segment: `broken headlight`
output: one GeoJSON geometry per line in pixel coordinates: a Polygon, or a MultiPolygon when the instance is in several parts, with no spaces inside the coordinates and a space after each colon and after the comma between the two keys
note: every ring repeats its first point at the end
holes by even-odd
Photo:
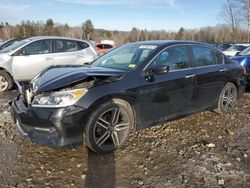
{"type": "Polygon", "coordinates": [[[46,94],[40,94],[34,97],[33,101],[32,102],[32,106],[37,107],[64,107],[72,105],[76,102],[83,96],[87,93],[88,90],[85,88],[83,89],[70,90],[68,91],[57,92],[46,94]]]}

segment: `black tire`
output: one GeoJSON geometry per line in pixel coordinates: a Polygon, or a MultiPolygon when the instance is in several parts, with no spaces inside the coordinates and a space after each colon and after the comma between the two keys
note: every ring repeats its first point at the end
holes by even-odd
{"type": "Polygon", "coordinates": [[[237,88],[234,83],[228,82],[224,87],[219,97],[218,103],[218,107],[215,111],[221,114],[227,114],[233,112],[236,101],[237,103],[238,96],[238,92],[237,88]]]}
{"type": "Polygon", "coordinates": [[[85,128],[84,133],[85,142],[88,147],[93,151],[100,154],[104,154],[111,153],[118,149],[122,147],[129,137],[131,131],[134,126],[135,120],[133,110],[130,104],[125,101],[118,99],[113,99],[113,100],[103,103],[96,108],[90,115],[85,128]]]}
{"type": "Polygon", "coordinates": [[[0,92],[4,92],[12,89],[13,87],[14,82],[12,78],[6,71],[2,70],[0,70],[0,92]],[[6,86],[5,84],[6,81],[6,86]]]}

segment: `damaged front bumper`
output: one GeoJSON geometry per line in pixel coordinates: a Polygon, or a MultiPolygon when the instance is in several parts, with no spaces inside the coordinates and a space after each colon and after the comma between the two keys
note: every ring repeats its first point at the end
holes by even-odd
{"type": "Polygon", "coordinates": [[[12,117],[19,131],[23,137],[29,139],[34,142],[40,144],[55,148],[83,144],[83,132],[85,124],[85,120],[87,116],[87,111],[80,107],[76,106],[72,106],[61,108],[49,108],[29,107],[26,105],[25,100],[22,95],[20,95],[10,103],[11,107],[12,117]]]}

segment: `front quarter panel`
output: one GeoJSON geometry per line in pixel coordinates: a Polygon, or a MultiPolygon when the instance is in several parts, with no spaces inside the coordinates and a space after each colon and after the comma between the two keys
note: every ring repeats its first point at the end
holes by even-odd
{"type": "Polygon", "coordinates": [[[90,88],[86,95],[79,100],[76,104],[76,105],[80,106],[85,109],[87,109],[94,104],[99,101],[103,99],[106,100],[116,97],[123,98],[134,105],[135,105],[136,98],[139,96],[138,89],[140,82],[137,75],[132,73],[127,73],[123,78],[114,82],[109,83],[97,86],[90,88]]]}

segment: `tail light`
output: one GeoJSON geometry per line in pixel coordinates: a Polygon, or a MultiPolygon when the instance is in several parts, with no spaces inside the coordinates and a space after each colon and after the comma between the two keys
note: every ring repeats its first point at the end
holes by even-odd
{"type": "Polygon", "coordinates": [[[246,75],[249,75],[250,73],[250,68],[245,68],[246,72],[246,75]]]}
{"type": "MultiPolygon", "coordinates": [[[[244,75],[247,75],[247,70],[242,64],[241,67],[243,71],[244,75]]],[[[248,71],[249,71],[249,70],[248,69],[248,71]]]]}

